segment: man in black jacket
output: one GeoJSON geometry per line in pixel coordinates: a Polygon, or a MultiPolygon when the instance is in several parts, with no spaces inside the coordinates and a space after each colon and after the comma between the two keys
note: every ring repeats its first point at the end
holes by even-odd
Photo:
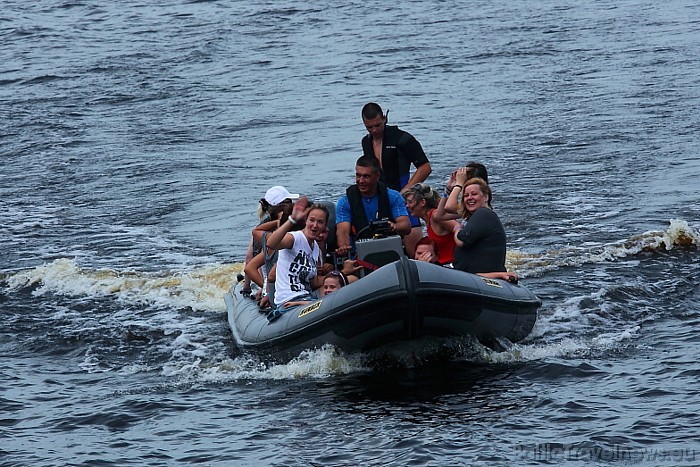
{"type": "MultiPolygon", "coordinates": [[[[425,181],[432,170],[429,161],[420,143],[409,133],[400,129],[396,126],[387,125],[387,116],[383,114],[381,107],[375,103],[367,103],[362,110],[362,119],[368,134],[363,137],[362,142],[363,154],[374,156],[379,162],[381,173],[381,180],[387,187],[402,193],[415,184],[425,181]],[[411,176],[411,164],[417,169],[411,176]]],[[[409,257],[413,257],[416,242],[422,238],[421,220],[409,216],[413,231],[403,239],[409,257]]]]}

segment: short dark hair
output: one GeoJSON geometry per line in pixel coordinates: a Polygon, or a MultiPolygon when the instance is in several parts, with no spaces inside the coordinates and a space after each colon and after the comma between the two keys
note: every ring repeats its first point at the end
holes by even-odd
{"type": "Polygon", "coordinates": [[[478,162],[470,161],[465,165],[469,170],[470,168],[469,175],[470,178],[481,178],[487,183],[489,182],[488,177],[488,172],[484,164],[478,162]]]}
{"type": "Polygon", "coordinates": [[[370,168],[372,168],[374,172],[379,173],[381,172],[381,168],[379,162],[375,156],[371,155],[362,155],[356,162],[356,166],[370,168]]]}
{"type": "Polygon", "coordinates": [[[366,120],[370,120],[375,118],[379,116],[383,116],[383,112],[380,106],[373,102],[371,102],[364,105],[362,109],[362,118],[366,120]]]}

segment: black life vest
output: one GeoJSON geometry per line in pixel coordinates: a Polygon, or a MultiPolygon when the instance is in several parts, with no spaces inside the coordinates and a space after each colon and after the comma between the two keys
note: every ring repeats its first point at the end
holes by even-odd
{"type": "MultiPolygon", "coordinates": [[[[366,215],[363,203],[363,198],[356,184],[347,188],[346,193],[351,213],[353,235],[369,225],[369,221],[366,215]]],[[[387,188],[382,182],[378,182],[377,190],[378,198],[378,215],[377,219],[388,219],[393,222],[395,222],[391,212],[391,208],[387,188]]]]}

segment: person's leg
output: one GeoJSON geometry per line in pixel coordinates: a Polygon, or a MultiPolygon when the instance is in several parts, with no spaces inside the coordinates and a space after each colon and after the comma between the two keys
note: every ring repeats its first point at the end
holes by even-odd
{"type": "MultiPolygon", "coordinates": [[[[246,252],[245,262],[244,263],[244,268],[253,259],[254,255],[253,253],[254,247],[253,248],[254,240],[252,236],[251,236],[246,252]]],[[[244,271],[244,283],[242,288],[241,293],[245,294],[249,294],[251,290],[251,281],[249,276],[244,271]]]]}

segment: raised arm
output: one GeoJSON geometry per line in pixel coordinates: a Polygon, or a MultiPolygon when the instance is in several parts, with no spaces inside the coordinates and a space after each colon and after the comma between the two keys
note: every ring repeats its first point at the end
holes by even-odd
{"type": "Polygon", "coordinates": [[[260,242],[262,238],[263,233],[273,231],[278,227],[279,221],[275,220],[270,221],[266,222],[259,225],[253,229],[252,234],[256,241],[260,242]]]}
{"type": "Polygon", "coordinates": [[[303,222],[310,209],[308,205],[308,200],[306,196],[299,198],[295,204],[292,212],[288,219],[273,232],[267,236],[267,247],[276,250],[291,248],[294,244],[294,237],[289,232],[294,229],[295,226],[301,222],[303,222]]]}
{"type": "Polygon", "coordinates": [[[431,174],[432,170],[431,166],[429,162],[425,162],[416,168],[416,170],[413,175],[401,191],[402,195],[416,183],[420,183],[426,180],[429,175],[431,174]]]}
{"type": "Polygon", "coordinates": [[[445,206],[445,211],[449,213],[457,213],[458,211],[460,197],[464,188],[465,183],[469,177],[469,170],[465,167],[460,167],[453,173],[448,184],[449,194],[445,206]],[[453,178],[454,177],[455,182],[451,184],[453,178]]]}
{"type": "Polygon", "coordinates": [[[446,210],[447,197],[441,197],[437,207],[433,214],[432,219],[436,222],[443,226],[448,230],[451,231],[454,226],[455,219],[460,217],[455,213],[448,213],[446,210]]]}

